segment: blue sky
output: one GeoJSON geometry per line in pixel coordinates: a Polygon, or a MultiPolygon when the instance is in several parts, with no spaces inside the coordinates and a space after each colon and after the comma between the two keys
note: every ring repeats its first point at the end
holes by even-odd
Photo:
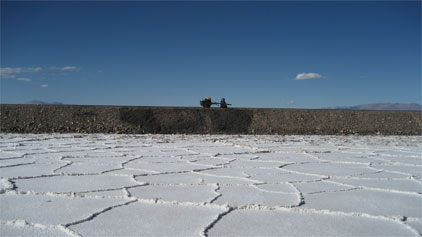
{"type": "Polygon", "coordinates": [[[125,2],[109,1],[103,2],[1,1],[1,103],[22,103],[33,100],[56,101],[68,104],[100,105],[181,106],[199,106],[199,100],[207,96],[218,102],[223,97],[236,107],[306,108],[319,108],[374,103],[421,103],[421,1],[391,2],[346,2],[334,1],[312,2],[151,2],[129,1],[125,2]]]}

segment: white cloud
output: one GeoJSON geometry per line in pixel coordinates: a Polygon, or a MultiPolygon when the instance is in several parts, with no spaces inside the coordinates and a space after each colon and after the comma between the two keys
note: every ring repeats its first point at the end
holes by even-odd
{"type": "Polygon", "coordinates": [[[290,100],[286,102],[288,103],[286,104],[291,105],[295,103],[293,100],[290,100]]]}
{"type": "Polygon", "coordinates": [[[40,71],[43,69],[40,67],[36,67],[34,68],[27,68],[28,70],[36,72],[40,71]]]}
{"type": "Polygon", "coordinates": [[[17,80],[29,82],[32,81],[30,78],[17,78],[17,80]]]}
{"type": "Polygon", "coordinates": [[[13,68],[7,67],[5,68],[0,68],[0,73],[1,75],[6,74],[18,74],[22,72],[22,68],[13,68]]]}
{"type": "Polygon", "coordinates": [[[29,67],[25,68],[19,67],[15,68],[8,67],[4,68],[0,68],[0,73],[11,74],[18,74],[26,72],[38,72],[42,70],[42,68],[40,67],[29,67]]]}
{"type": "MultiPolygon", "coordinates": [[[[16,68],[8,67],[3,67],[5,68],[0,68],[0,77],[3,79],[13,79],[23,81],[32,81],[29,78],[20,76],[17,74],[24,74],[35,73],[45,70],[41,67],[14,67],[16,68]]],[[[51,67],[47,68],[47,72],[49,70],[72,71],[77,70],[77,67],[73,66],[65,66],[63,67],[51,67]]],[[[27,75],[22,75],[25,76],[27,75]]]]}
{"type": "Polygon", "coordinates": [[[1,78],[6,79],[14,79],[17,77],[15,75],[11,74],[2,73],[0,74],[1,78]]]}
{"type": "Polygon", "coordinates": [[[74,66],[63,66],[65,67],[61,67],[60,70],[65,71],[70,71],[75,70],[78,68],[74,66]]]}
{"type": "Polygon", "coordinates": [[[17,77],[13,74],[18,74],[22,72],[22,68],[13,68],[7,67],[5,68],[0,68],[0,77],[3,79],[14,79],[17,77]]]}
{"type": "Polygon", "coordinates": [[[65,71],[72,71],[77,70],[77,67],[75,66],[64,66],[62,67],[49,67],[50,70],[54,70],[65,71]]]}
{"type": "MultiPolygon", "coordinates": [[[[0,68],[0,77],[4,79],[16,79],[16,74],[27,73],[34,72],[38,72],[42,70],[42,68],[40,67],[30,67],[24,68],[20,67],[14,68],[8,67],[4,67],[6,68],[0,68]]],[[[21,78],[19,78],[16,80],[21,80],[21,78]]],[[[27,79],[29,78],[25,78],[23,79],[27,79]]]]}
{"type": "Polygon", "coordinates": [[[293,80],[299,80],[314,79],[323,78],[323,76],[317,73],[304,73],[306,72],[298,74],[297,74],[296,78],[293,80]]]}
{"type": "Polygon", "coordinates": [[[48,84],[42,84],[41,87],[44,88],[48,87],[48,84]]]}

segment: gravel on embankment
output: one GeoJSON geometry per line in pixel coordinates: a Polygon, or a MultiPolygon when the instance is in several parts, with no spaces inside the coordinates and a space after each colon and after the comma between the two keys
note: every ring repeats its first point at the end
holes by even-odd
{"type": "Polygon", "coordinates": [[[214,108],[208,109],[193,107],[145,107],[123,106],[88,106],[66,105],[17,105],[1,104],[0,109],[0,132],[9,133],[117,133],[140,134],[147,133],[176,134],[261,134],[300,135],[422,135],[422,111],[365,111],[331,110],[282,109],[214,108]]]}

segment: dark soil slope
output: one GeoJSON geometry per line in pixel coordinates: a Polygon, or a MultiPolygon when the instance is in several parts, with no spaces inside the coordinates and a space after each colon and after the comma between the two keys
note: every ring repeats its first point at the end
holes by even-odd
{"type": "Polygon", "coordinates": [[[135,107],[113,106],[80,106],[58,105],[1,105],[0,132],[25,133],[44,133],[57,132],[68,133],[72,132],[93,133],[159,133],[168,134],[175,133],[198,134],[300,134],[305,135],[309,134],[332,135],[349,134],[372,135],[380,134],[385,135],[422,135],[422,113],[418,111],[357,111],[323,110],[269,109],[243,109],[235,108],[223,109],[215,108],[209,109],[186,107],[135,107]]]}

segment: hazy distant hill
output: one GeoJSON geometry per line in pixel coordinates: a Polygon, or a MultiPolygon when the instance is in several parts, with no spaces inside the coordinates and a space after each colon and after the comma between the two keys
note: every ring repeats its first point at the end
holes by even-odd
{"type": "Polygon", "coordinates": [[[35,104],[50,105],[61,105],[64,103],[58,102],[51,102],[51,103],[38,100],[33,100],[31,101],[25,102],[25,104],[35,104]]]}
{"type": "Polygon", "coordinates": [[[379,103],[377,104],[370,104],[351,106],[344,106],[332,107],[329,109],[348,110],[405,110],[418,111],[422,110],[422,105],[413,103],[414,104],[410,104],[390,103],[379,103]]]}

